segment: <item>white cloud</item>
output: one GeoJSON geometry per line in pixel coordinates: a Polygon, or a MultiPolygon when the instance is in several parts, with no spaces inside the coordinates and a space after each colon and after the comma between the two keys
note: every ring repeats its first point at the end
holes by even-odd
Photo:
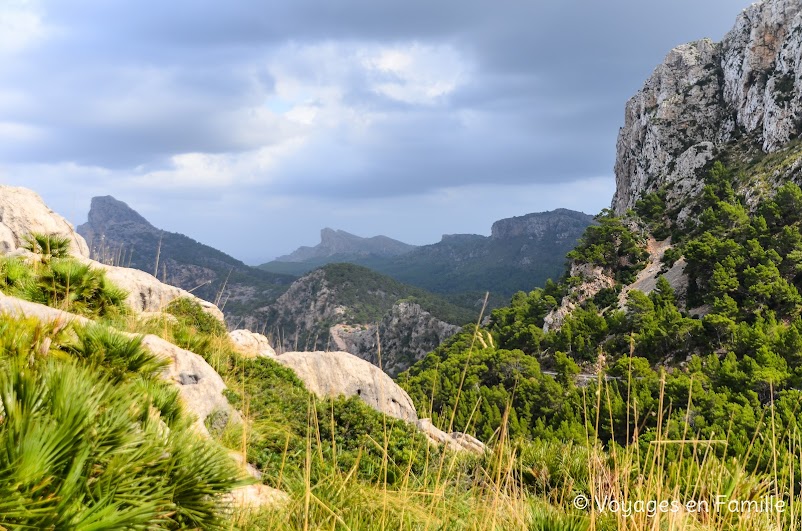
{"type": "Polygon", "coordinates": [[[28,0],[4,0],[0,7],[0,57],[20,52],[41,39],[47,34],[40,10],[36,2],[28,0]]]}
{"type": "Polygon", "coordinates": [[[384,48],[368,53],[362,64],[369,72],[372,78],[371,89],[378,93],[395,100],[411,104],[434,104],[455,90],[461,83],[466,81],[468,67],[466,62],[453,47],[444,45],[435,46],[413,43],[391,48],[384,48]]]}

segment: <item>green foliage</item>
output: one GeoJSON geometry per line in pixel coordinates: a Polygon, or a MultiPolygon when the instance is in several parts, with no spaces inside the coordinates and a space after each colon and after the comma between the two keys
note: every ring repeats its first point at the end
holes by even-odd
{"type": "Polygon", "coordinates": [[[632,281],[636,273],[645,266],[645,260],[648,255],[645,250],[643,242],[621,218],[614,216],[611,210],[605,210],[596,218],[599,223],[588,227],[576,248],[567,255],[569,259],[582,263],[588,263],[600,266],[614,272],[617,281],[627,284],[632,281]]]}
{"type": "Polygon", "coordinates": [[[107,279],[104,271],[79,262],[72,258],[52,258],[41,264],[30,265],[18,258],[0,257],[0,290],[11,295],[89,317],[112,317],[127,313],[125,301],[129,294],[114,285],[107,279]]]}
{"type": "Polygon", "coordinates": [[[189,327],[202,334],[214,336],[221,336],[226,334],[226,328],[217,318],[205,311],[201,305],[197,300],[186,297],[179,297],[170,302],[165,308],[164,312],[175,316],[182,325],[189,327]]]}
{"type": "Polygon", "coordinates": [[[91,367],[100,370],[107,371],[112,381],[118,382],[131,375],[154,376],[170,363],[166,360],[157,358],[142,346],[142,337],[138,336],[133,338],[127,337],[116,331],[103,325],[93,324],[82,327],[77,327],[75,331],[78,340],[66,348],[68,352],[91,367]]]}
{"type": "Polygon", "coordinates": [[[670,235],[671,222],[667,219],[666,204],[666,192],[664,188],[656,192],[651,193],[644,196],[636,202],[634,210],[641,220],[646,223],[650,231],[657,240],[662,240],[666,238],[670,235]]]}
{"type": "MultiPolygon", "coordinates": [[[[609,450],[635,442],[641,455],[648,455],[655,437],[709,439],[726,434],[727,445],[712,447],[708,456],[739,459],[750,470],[770,471],[774,461],[787,463],[795,458],[772,437],[754,438],[774,414],[778,431],[797,425],[800,411],[802,367],[802,191],[796,184],[785,184],[755,212],[748,211],[733,189],[734,173],[718,162],[710,167],[703,194],[690,205],[701,213],[698,224],[680,236],[680,245],[663,259],[666,267],[684,255],[689,282],[687,301],[679,301],[667,279],[660,277],[649,295],[630,289],[623,311],[617,308],[617,286],[600,292],[571,311],[556,330],[543,331],[544,319],[564,293],[582,280],[569,278],[550,294],[542,290],[516,294],[508,307],[495,309],[485,329],[464,331],[398,377],[418,405],[420,413],[448,423],[453,415],[456,428],[473,430],[481,439],[492,440],[507,416],[510,436],[549,442],[597,440],[609,450]],[[691,318],[682,303],[691,308],[708,304],[704,318],[691,318]],[[784,413],[778,417],[774,408],[781,395],[786,402],[784,413]],[[588,375],[598,364],[603,373],[588,375]]],[[[642,242],[629,223],[605,211],[569,257],[577,261],[602,266],[620,281],[627,282],[643,259],[642,242]]],[[[636,210],[654,231],[656,221],[667,216],[660,193],[645,197],[636,210]]],[[[681,456],[690,463],[699,458],[680,447],[665,448],[666,463],[681,456]]],[[[545,488],[533,471],[532,484],[545,488]]]]}
{"type": "Polygon", "coordinates": [[[241,408],[246,396],[254,427],[248,449],[248,458],[262,469],[269,481],[278,486],[284,481],[298,480],[307,456],[307,447],[310,437],[316,442],[312,473],[314,480],[332,472],[333,465],[346,470],[354,468],[363,479],[376,481],[381,469],[389,485],[394,485],[402,481],[408,470],[420,472],[425,462],[426,441],[412,425],[393,418],[388,418],[368,406],[357,397],[317,400],[309,393],[291,370],[267,358],[257,358],[252,360],[242,360],[229,374],[231,380],[243,383],[237,391],[229,391],[228,396],[233,405],[241,408]],[[383,465],[386,453],[387,466],[383,465]]]}
{"type": "Polygon", "coordinates": [[[139,380],[109,379],[119,365],[119,357],[129,356],[137,341],[127,346],[95,329],[79,332],[82,341],[80,358],[91,363],[78,365],[72,355],[75,351],[63,327],[0,317],[0,454],[0,526],[11,529],[107,529],[186,528],[223,529],[221,496],[241,483],[235,466],[222,449],[193,433],[190,419],[165,402],[172,397],[162,384],[149,379],[142,365],[136,366],[139,380]],[[165,430],[158,413],[164,410],[170,430],[165,430]],[[94,345],[107,350],[103,353],[92,352],[94,345]]]}
{"type": "Polygon", "coordinates": [[[46,262],[52,259],[68,258],[70,249],[70,238],[56,234],[32,233],[24,238],[23,244],[23,248],[41,256],[42,261],[46,262]]]}

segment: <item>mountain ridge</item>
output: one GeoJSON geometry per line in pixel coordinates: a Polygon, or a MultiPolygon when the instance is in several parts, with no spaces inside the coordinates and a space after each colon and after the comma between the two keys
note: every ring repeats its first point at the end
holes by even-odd
{"type": "Polygon", "coordinates": [[[356,263],[392,277],[401,282],[446,295],[479,294],[489,290],[498,296],[496,303],[520,290],[527,291],[546,282],[548,278],[559,278],[565,263],[565,254],[572,249],[586,227],[593,222],[593,216],[566,209],[557,209],[553,211],[534,213],[499,220],[493,223],[490,236],[470,234],[445,234],[438,243],[416,247],[408,252],[393,256],[358,256],[342,253],[323,258],[319,257],[302,262],[285,262],[275,261],[260,265],[259,268],[275,272],[304,274],[327,263],[339,262],[356,263]]]}
{"type": "Polygon", "coordinates": [[[300,262],[344,254],[352,254],[356,256],[396,256],[413,250],[416,246],[412,245],[381,235],[366,238],[360,237],[342,230],[337,230],[326,227],[320,230],[320,243],[314,247],[302,246],[289,254],[278,257],[274,261],[293,262],[300,262]]]}

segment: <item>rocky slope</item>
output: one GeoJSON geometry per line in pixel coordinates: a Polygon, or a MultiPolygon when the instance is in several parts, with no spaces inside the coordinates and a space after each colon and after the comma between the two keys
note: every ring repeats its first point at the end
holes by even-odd
{"type": "MultiPolygon", "coordinates": [[[[802,5],[796,0],[766,0],[752,5],[739,15],[733,28],[719,44],[706,39],[679,46],[672,50],[639,91],[626,105],[624,124],[619,134],[615,167],[617,187],[611,204],[616,213],[623,214],[646,194],[665,188],[669,208],[676,209],[678,219],[683,220],[691,214],[686,199],[699,193],[702,187],[701,171],[713,158],[732,150],[744,162],[787,148],[789,142],[797,138],[802,129],[802,5]]],[[[769,188],[787,178],[799,165],[799,156],[794,156],[785,166],[767,176],[769,188]]]]}
{"type": "Polygon", "coordinates": [[[381,345],[381,364],[385,371],[392,375],[402,371],[459,330],[459,326],[475,318],[472,312],[451,305],[438,297],[419,289],[404,285],[360,266],[348,264],[331,264],[308,274],[297,281],[273,304],[261,310],[259,314],[266,325],[266,332],[274,337],[283,350],[343,350],[378,365],[381,345]]]}
{"type": "Polygon", "coordinates": [[[233,324],[240,323],[252,308],[264,305],[272,301],[285,290],[294,278],[266,272],[248,266],[232,257],[181,234],[163,231],[155,227],[126,204],[110,196],[92,198],[87,222],[76,229],[88,242],[92,258],[107,264],[123,265],[153,274],[171,284],[192,292],[207,301],[217,303],[224,308],[229,321],[233,324]]]}

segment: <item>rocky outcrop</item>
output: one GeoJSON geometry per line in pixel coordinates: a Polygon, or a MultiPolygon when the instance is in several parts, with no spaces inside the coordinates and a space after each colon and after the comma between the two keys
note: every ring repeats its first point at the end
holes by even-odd
{"type": "Polygon", "coordinates": [[[402,301],[395,304],[378,324],[357,325],[339,324],[329,329],[332,347],[339,350],[355,353],[357,356],[383,368],[389,375],[394,376],[405,370],[432,350],[438,345],[459,331],[460,327],[443,322],[421,308],[418,304],[407,301],[402,301]],[[380,349],[382,359],[378,360],[380,349]]]}
{"type": "Polygon", "coordinates": [[[66,237],[70,240],[72,253],[80,256],[89,257],[89,250],[87,244],[81,236],[77,234],[70,223],[47,207],[41,197],[33,191],[25,188],[0,185],[0,253],[9,253],[24,246],[25,238],[33,233],[52,234],[66,237]]]}
{"type": "Polygon", "coordinates": [[[320,234],[320,243],[313,247],[302,246],[288,255],[277,257],[276,262],[300,262],[325,259],[331,257],[347,257],[369,256],[388,257],[401,255],[409,252],[417,247],[385,236],[378,236],[367,238],[360,237],[341,230],[336,230],[329,228],[323,228],[320,234]]]}
{"type": "Polygon", "coordinates": [[[238,329],[229,333],[229,337],[237,349],[243,356],[251,358],[258,357],[275,357],[276,353],[266,336],[243,329],[238,329]]]}
{"type": "Polygon", "coordinates": [[[441,320],[422,308],[420,304],[409,301],[421,292],[362,267],[349,264],[331,264],[312,272],[297,280],[265,313],[264,321],[270,324],[270,332],[279,351],[342,350],[379,365],[379,343],[381,347],[381,366],[389,374],[394,375],[402,371],[458,331],[459,327],[441,320]]]}
{"type": "Polygon", "coordinates": [[[197,301],[205,311],[219,320],[225,322],[223,314],[214,304],[199,298],[184,290],[161,282],[153,276],[140,270],[103,264],[92,260],[84,259],[93,266],[105,270],[107,278],[118,287],[128,292],[127,305],[138,312],[160,312],[172,301],[181,297],[187,297],[197,301]]]}
{"type": "Polygon", "coordinates": [[[665,188],[669,206],[678,208],[680,222],[689,215],[682,199],[698,194],[702,186],[700,171],[717,153],[718,149],[735,140],[752,144],[765,152],[776,151],[802,131],[802,5],[797,0],[764,0],[749,7],[738,16],[734,27],[719,44],[704,40],[680,46],[672,50],[639,91],[626,105],[624,125],[619,133],[616,163],[616,190],[611,207],[619,214],[625,213],[643,195],[665,188]]]}
{"type": "Polygon", "coordinates": [[[182,349],[155,335],[145,335],[142,345],[159,358],[171,361],[161,376],[178,387],[183,401],[189,411],[196,415],[196,430],[209,435],[205,424],[208,418],[214,427],[221,430],[231,418],[238,418],[238,413],[231,407],[223,393],[226,386],[219,374],[198,354],[182,349]]]}
{"type": "Polygon", "coordinates": [[[603,289],[615,286],[615,280],[602,267],[584,263],[572,263],[569,276],[582,278],[580,284],[572,288],[569,294],[563,297],[559,306],[547,314],[544,320],[543,330],[546,332],[560,328],[566,317],[576,308],[586,301],[591,299],[603,289]]]}
{"type": "Polygon", "coordinates": [[[417,414],[413,403],[408,394],[402,389],[388,376],[375,366],[366,361],[346,352],[289,352],[275,357],[277,361],[293,370],[309,391],[321,397],[357,396],[368,405],[381,412],[393,417],[412,422],[417,421],[417,414]]]}
{"type": "Polygon", "coordinates": [[[455,432],[447,433],[433,425],[430,418],[420,419],[415,423],[417,427],[427,438],[431,442],[438,445],[444,445],[448,450],[459,452],[468,452],[480,455],[484,454],[486,447],[483,443],[474,437],[461,432],[455,432]]]}

